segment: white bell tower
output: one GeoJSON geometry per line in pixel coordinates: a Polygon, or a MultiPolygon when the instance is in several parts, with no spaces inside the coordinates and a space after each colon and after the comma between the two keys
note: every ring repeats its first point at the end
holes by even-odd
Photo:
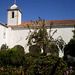
{"type": "Polygon", "coordinates": [[[7,12],[8,10],[7,17],[7,25],[20,25],[21,23],[21,16],[22,12],[21,11],[16,4],[15,2],[10,8],[8,8],[7,12]]]}

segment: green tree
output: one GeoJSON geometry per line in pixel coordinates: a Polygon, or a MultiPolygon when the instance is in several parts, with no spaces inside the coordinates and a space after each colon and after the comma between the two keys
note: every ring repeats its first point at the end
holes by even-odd
{"type": "Polygon", "coordinates": [[[75,27],[74,25],[74,30],[72,31],[73,33],[73,37],[67,45],[66,44],[64,51],[65,49],[65,56],[68,55],[70,55],[75,57],[75,27]]]}
{"type": "MultiPolygon", "coordinates": [[[[49,32],[47,32],[46,23],[45,25],[45,20],[42,20],[39,16],[39,21],[35,22],[41,26],[36,28],[35,27],[34,32],[33,30],[32,32],[30,28],[28,24],[28,27],[30,31],[28,37],[27,36],[28,41],[28,45],[31,46],[36,45],[37,48],[38,46],[38,50],[43,49],[43,53],[46,53],[46,50],[50,50],[49,51],[52,49],[51,45],[54,46],[52,45],[56,45],[54,41],[56,40],[53,39],[53,35],[57,32],[57,30],[53,31],[53,34],[52,31],[52,27],[53,23],[51,21],[49,28],[49,32]]],[[[58,50],[57,48],[56,51],[58,50]]],[[[36,48],[36,50],[37,50],[37,49],[36,48]]]]}
{"type": "Polygon", "coordinates": [[[3,66],[7,65],[18,66],[22,65],[25,60],[25,54],[24,49],[21,45],[17,45],[15,46],[11,49],[3,50],[0,51],[0,65],[3,66]]]}

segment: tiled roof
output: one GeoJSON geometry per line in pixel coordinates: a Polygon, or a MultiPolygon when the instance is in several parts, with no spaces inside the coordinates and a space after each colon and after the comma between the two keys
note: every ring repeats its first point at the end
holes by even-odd
{"type": "MultiPolygon", "coordinates": [[[[75,25],[75,19],[71,20],[46,20],[45,23],[46,26],[49,26],[52,21],[53,25],[54,26],[59,26],[57,27],[62,26],[71,26],[75,25]]],[[[37,26],[41,26],[42,25],[42,21],[24,21],[19,25],[9,25],[9,27],[27,27],[28,24],[30,27],[37,26]]]]}
{"type": "Polygon", "coordinates": [[[0,22],[0,26],[1,25],[5,27],[8,28],[6,25],[0,22]]]}

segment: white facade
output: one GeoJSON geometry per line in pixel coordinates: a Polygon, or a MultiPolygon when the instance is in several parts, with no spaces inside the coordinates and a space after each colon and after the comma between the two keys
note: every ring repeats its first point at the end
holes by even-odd
{"type": "Polygon", "coordinates": [[[17,5],[15,3],[14,5],[10,7],[7,11],[8,11],[7,16],[7,25],[20,25],[21,23],[21,11],[19,10],[17,5]]]}
{"type": "MultiPolygon", "coordinates": [[[[8,9],[7,18],[7,26],[4,26],[1,22],[0,25],[0,46],[1,48],[2,44],[8,44],[6,45],[10,47],[8,48],[11,48],[15,46],[16,45],[22,45],[24,48],[26,53],[30,52],[29,51],[29,47],[27,45],[28,40],[26,40],[27,37],[29,33],[29,29],[27,27],[12,27],[18,25],[19,26],[21,23],[21,11],[19,10],[17,5],[15,3],[14,5],[9,8],[11,9],[8,9]],[[14,16],[12,16],[12,12],[14,12],[14,16]],[[10,24],[10,28],[9,26],[10,24]]],[[[53,35],[54,39],[57,39],[59,35],[60,36],[61,36],[66,43],[68,43],[72,37],[73,35],[72,30],[75,28],[72,26],[63,26],[65,27],[61,26],[60,27],[58,26],[56,27],[55,28],[54,26],[53,31],[57,29],[57,33],[55,33],[54,37],[53,35]]],[[[63,57],[64,54],[62,53],[65,53],[60,50],[59,51],[59,57],[63,57]]],[[[47,30],[49,33],[49,29],[47,26],[47,30]]],[[[34,30],[33,27],[32,30],[34,30]]]]}
{"type": "MultiPolygon", "coordinates": [[[[57,31],[53,37],[53,38],[57,39],[59,35],[60,36],[61,36],[67,45],[68,41],[69,42],[73,35],[72,30],[74,30],[74,29],[73,25],[72,27],[67,27],[69,26],[65,27],[56,27],[52,29],[55,30],[57,29],[57,31]]],[[[49,29],[48,30],[49,32],[49,29]]]]}
{"type": "Polygon", "coordinates": [[[2,44],[6,44],[6,35],[7,27],[5,27],[1,22],[0,25],[0,46],[1,48],[2,44]]]}
{"type": "Polygon", "coordinates": [[[28,51],[27,43],[28,41],[26,39],[28,35],[29,30],[26,28],[17,28],[11,29],[13,28],[8,28],[7,33],[7,37],[8,35],[7,40],[8,41],[7,44],[9,47],[10,48],[14,47],[16,45],[20,45],[24,47],[26,53],[30,51],[28,51]],[[9,36],[10,36],[10,37],[9,38],[9,36]],[[13,42],[13,40],[14,40],[14,41],[13,42]]]}
{"type": "MultiPolygon", "coordinates": [[[[8,28],[7,35],[8,33],[7,37],[8,35],[7,39],[7,41],[8,39],[7,44],[9,47],[10,48],[14,47],[16,45],[22,45],[24,48],[26,53],[30,52],[29,51],[29,47],[27,45],[28,40],[25,39],[27,38],[29,31],[29,29],[25,28],[15,28],[11,29],[13,28],[8,28]],[[10,37],[9,38],[9,36],[10,36],[10,37]]],[[[65,27],[67,28],[63,27],[63,28],[58,27],[60,28],[57,27],[52,29],[52,30],[56,30],[57,28],[57,33],[55,33],[54,37],[53,35],[54,39],[57,39],[60,35],[62,37],[66,44],[67,43],[68,43],[72,37],[73,35],[72,30],[75,28],[71,27],[65,27]]],[[[63,53],[60,49],[59,51],[59,57],[63,57],[64,54],[63,53]]],[[[46,30],[49,31],[49,29],[46,30]]],[[[33,29],[32,28],[32,30],[33,30],[33,29]]]]}
{"type": "MultiPolygon", "coordinates": [[[[1,25],[0,26],[0,46],[1,48],[2,44],[7,44],[9,47],[10,48],[14,47],[16,45],[22,45],[24,48],[26,53],[30,52],[29,51],[29,47],[27,45],[28,40],[26,40],[27,36],[28,36],[29,30],[28,28],[23,28],[25,27],[21,28],[12,28],[10,27],[8,28],[1,25]]],[[[57,33],[55,33],[54,37],[53,35],[54,39],[57,39],[58,36],[61,36],[66,43],[68,43],[72,37],[73,35],[72,30],[75,28],[71,27],[65,27],[67,28],[63,27],[57,27],[52,29],[53,31],[57,29],[57,33]]],[[[60,49],[59,51],[59,57],[62,57],[63,55],[62,51],[60,49]]],[[[46,30],[49,31],[49,29],[46,30]]],[[[34,30],[33,28],[32,30],[34,30]]]]}

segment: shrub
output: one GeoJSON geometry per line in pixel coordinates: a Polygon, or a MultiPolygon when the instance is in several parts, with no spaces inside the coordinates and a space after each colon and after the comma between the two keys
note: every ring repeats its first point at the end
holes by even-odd
{"type": "Polygon", "coordinates": [[[27,57],[27,62],[26,60],[25,64],[24,68],[25,66],[25,71],[26,75],[52,75],[54,72],[54,75],[63,75],[64,72],[68,70],[67,63],[62,59],[61,59],[56,55],[50,55],[52,54],[48,55],[44,56],[45,55],[40,54],[38,58],[38,54],[32,54],[34,55],[29,54],[31,55],[27,57]]]}
{"type": "Polygon", "coordinates": [[[75,58],[75,27],[74,25],[74,30],[72,31],[73,33],[73,37],[65,47],[64,50],[64,54],[65,54],[64,58],[68,61],[70,62],[68,62],[70,66],[71,65],[75,67],[75,62],[73,58],[75,58]],[[72,57],[71,58],[69,57],[68,56],[68,55],[72,57]]]}
{"type": "Polygon", "coordinates": [[[56,44],[52,42],[50,43],[50,47],[47,47],[45,52],[48,53],[55,54],[55,52],[58,56],[58,48],[56,44]]]}
{"type": "Polygon", "coordinates": [[[17,45],[13,47],[12,50],[15,51],[20,51],[18,52],[24,53],[24,49],[21,45],[17,45]]]}
{"type": "Polygon", "coordinates": [[[14,65],[18,66],[22,65],[23,61],[25,61],[25,55],[24,48],[22,46],[18,45],[12,48],[11,60],[13,66],[14,65]]]}
{"type": "Polygon", "coordinates": [[[24,70],[22,66],[17,67],[9,66],[4,66],[6,67],[2,66],[4,67],[0,67],[0,75],[24,75],[24,70]]]}
{"type": "Polygon", "coordinates": [[[9,48],[8,47],[6,44],[4,44],[1,46],[1,50],[5,50],[9,48]]]}
{"type": "Polygon", "coordinates": [[[31,45],[33,46],[29,46],[29,52],[33,52],[36,53],[34,52],[39,53],[41,52],[40,46],[36,45],[31,45]]]}
{"type": "Polygon", "coordinates": [[[75,53],[74,55],[75,51],[75,27],[74,25],[74,30],[72,31],[73,33],[73,37],[65,47],[64,49],[65,53],[65,57],[66,55],[70,55],[74,57],[75,57],[75,53]]]}
{"type": "Polygon", "coordinates": [[[0,64],[3,65],[7,65],[11,63],[11,58],[10,60],[11,54],[11,50],[10,49],[8,50],[1,50],[0,53],[0,64]]]}
{"type": "Polygon", "coordinates": [[[69,43],[65,46],[65,54],[70,55],[74,57],[75,57],[75,39],[71,39],[69,43]]]}
{"type": "Polygon", "coordinates": [[[25,61],[25,57],[24,48],[22,46],[18,45],[14,47],[14,48],[6,50],[1,50],[0,53],[0,64],[3,65],[9,65],[18,66],[22,65],[23,61],[25,61]]]}

